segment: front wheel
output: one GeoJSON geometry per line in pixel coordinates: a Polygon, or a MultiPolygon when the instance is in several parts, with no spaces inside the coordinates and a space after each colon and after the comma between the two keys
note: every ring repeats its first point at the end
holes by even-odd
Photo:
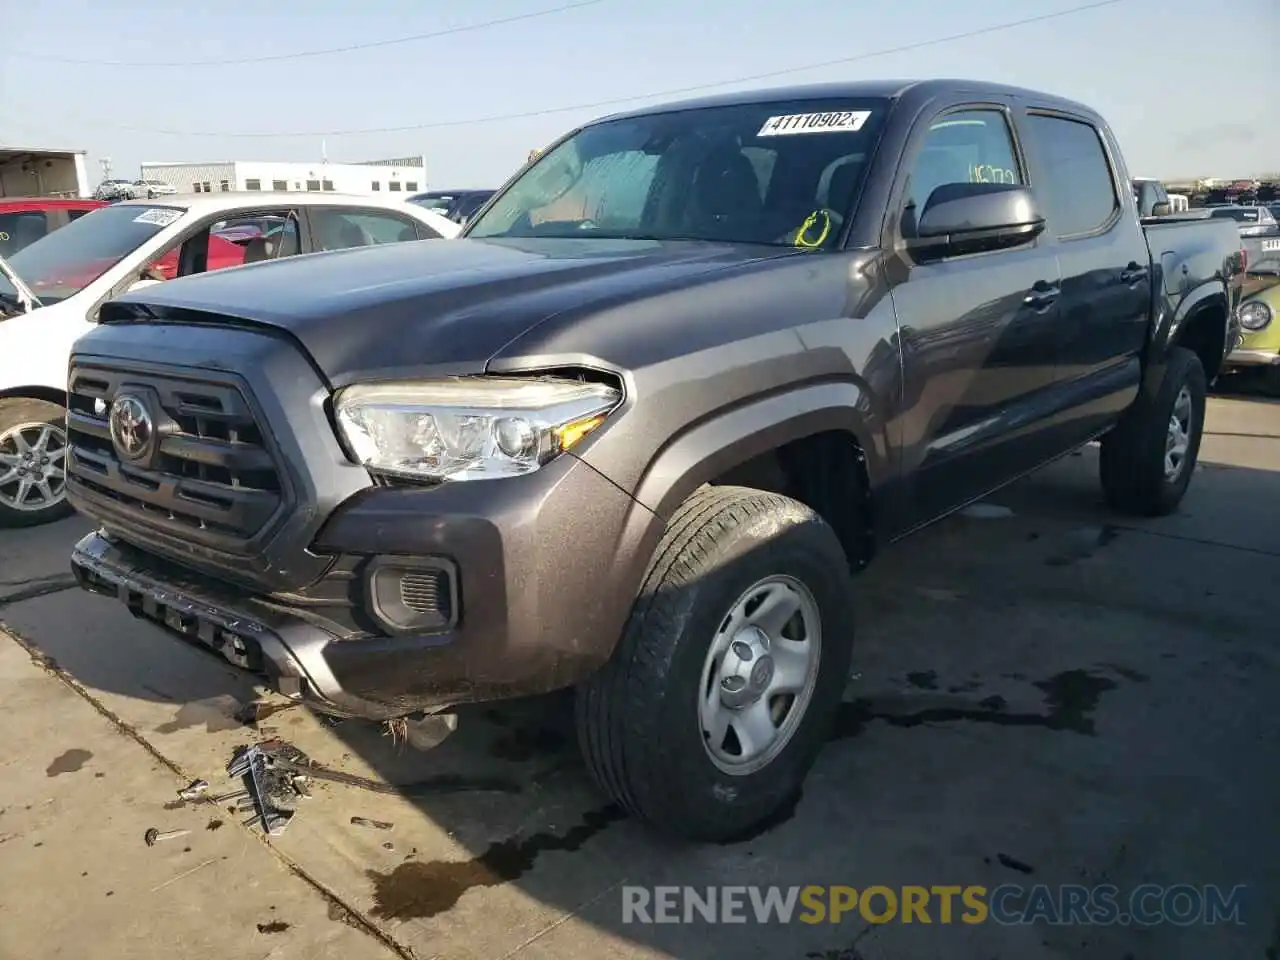
{"type": "Polygon", "coordinates": [[[1207,385],[1204,371],[1197,354],[1184,348],[1174,348],[1169,354],[1162,383],[1153,397],[1142,393],[1114,429],[1101,440],[1100,476],[1106,500],[1117,510],[1145,516],[1160,516],[1175,512],[1185,494],[1196,465],[1205,417],[1207,385]]]}
{"type": "Polygon", "coordinates": [[[58,405],[37,399],[9,398],[0,401],[0,528],[27,527],[52,522],[70,515],[73,511],[66,499],[65,480],[66,435],[64,409],[58,405]]]}
{"type": "Polygon", "coordinates": [[[612,660],[577,692],[576,713],[579,738],[587,763],[601,789],[630,813],[670,834],[698,841],[725,842],[747,836],[794,801],[825,740],[848,676],[853,637],[852,585],[848,561],[833,530],[807,506],[779,495],[738,487],[705,487],[690,497],[670,521],[612,660]]]}

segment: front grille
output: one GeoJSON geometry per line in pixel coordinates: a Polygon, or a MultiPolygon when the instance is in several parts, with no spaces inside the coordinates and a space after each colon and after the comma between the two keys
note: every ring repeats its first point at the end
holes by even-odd
{"type": "Polygon", "coordinates": [[[175,536],[186,537],[216,548],[235,551],[264,530],[285,503],[285,485],[246,397],[234,384],[199,381],[176,374],[145,373],[77,365],[70,374],[68,408],[68,468],[71,485],[114,507],[115,519],[132,519],[175,536]],[[157,438],[154,451],[140,463],[122,456],[112,441],[109,419],[112,403],[123,393],[141,398],[154,421],[157,438]]]}

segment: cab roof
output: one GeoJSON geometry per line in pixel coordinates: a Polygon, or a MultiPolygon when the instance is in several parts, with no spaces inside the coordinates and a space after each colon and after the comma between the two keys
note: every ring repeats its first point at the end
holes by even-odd
{"type": "Polygon", "coordinates": [[[1031,89],[972,79],[939,78],[933,79],[870,80],[782,86],[735,92],[661,104],[618,113],[602,118],[610,120],[703,108],[770,103],[794,100],[817,99],[899,99],[910,93],[925,99],[945,93],[961,93],[978,96],[1011,96],[1032,100],[1045,107],[1059,107],[1076,112],[1094,113],[1084,105],[1058,96],[1031,89]]]}

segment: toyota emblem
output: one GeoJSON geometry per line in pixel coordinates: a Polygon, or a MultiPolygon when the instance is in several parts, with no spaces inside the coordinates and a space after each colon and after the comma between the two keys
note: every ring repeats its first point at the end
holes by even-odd
{"type": "Polygon", "coordinates": [[[109,419],[110,434],[114,445],[121,456],[130,460],[140,460],[150,453],[155,437],[155,427],[151,414],[141,399],[132,395],[120,395],[112,404],[109,419]]]}

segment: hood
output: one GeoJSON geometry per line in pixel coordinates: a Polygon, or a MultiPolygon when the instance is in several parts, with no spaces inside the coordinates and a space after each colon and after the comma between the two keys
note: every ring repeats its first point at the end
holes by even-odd
{"type": "Polygon", "coordinates": [[[325,375],[337,384],[371,372],[389,376],[429,364],[437,374],[476,372],[503,346],[559,312],[659,294],[706,274],[733,266],[796,254],[789,248],[686,242],[584,239],[460,240],[398,243],[290,258],[170,281],[126,295],[103,308],[103,322],[150,317],[181,320],[192,312],[217,314],[286,331],[302,344],[325,375]]]}
{"type": "Polygon", "coordinates": [[[27,313],[44,306],[32,291],[4,258],[0,255],[0,273],[14,286],[21,304],[27,313]]]}

